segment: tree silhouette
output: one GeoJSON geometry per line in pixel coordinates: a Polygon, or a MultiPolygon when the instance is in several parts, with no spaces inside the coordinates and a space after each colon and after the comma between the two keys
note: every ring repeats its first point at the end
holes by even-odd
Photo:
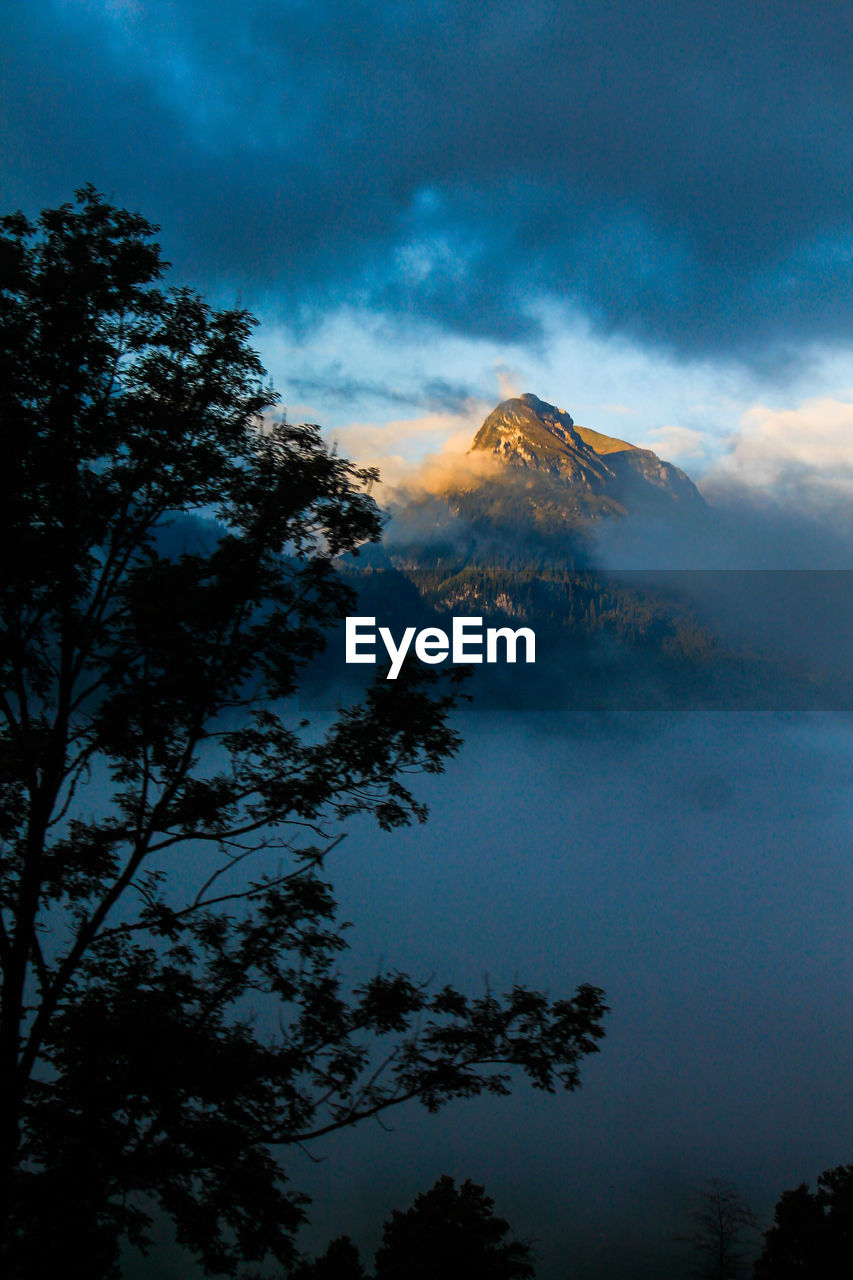
{"type": "Polygon", "coordinates": [[[794,1189],[783,1193],[776,1206],[774,1226],[765,1233],[763,1250],[755,1266],[755,1280],[795,1280],[806,1275],[811,1280],[841,1280],[853,1272],[853,1164],[824,1171],[819,1177],[816,1193],[811,1193],[805,1183],[794,1189]]]}
{"type": "Polygon", "coordinates": [[[0,225],[0,415],[3,425],[0,518],[5,556],[0,583],[0,972],[0,1259],[4,1276],[115,1276],[120,1239],[144,1248],[154,1203],[173,1219],[178,1240],[213,1274],[233,1274],[270,1255],[288,1264],[306,1200],[287,1185],[281,1153],[415,1097],[432,1110],[453,1098],[508,1091],[508,1067],[518,1065],[538,1088],[577,1087],[580,1057],[596,1049],[605,1005],[594,987],[554,1002],[517,986],[504,999],[428,989],[400,973],[383,973],[347,994],[336,966],[345,943],[323,866],[339,819],[366,811],[387,829],[425,816],[405,783],[412,770],[438,771],[458,740],[446,721],[453,697],[416,667],[394,682],[380,680],[321,732],[291,711],[302,673],[350,602],[333,558],[379,536],[380,516],[366,489],[374,476],[325,450],[316,428],[271,421],[275,397],[248,342],[253,320],[242,310],[215,311],[186,289],[164,291],[156,228],[86,189],[33,224],[17,213],[0,225]]]}
{"type": "Polygon", "coordinates": [[[736,1188],[729,1183],[718,1179],[711,1179],[697,1195],[690,1213],[690,1232],[681,1239],[689,1246],[691,1274],[702,1280],[735,1280],[747,1274],[747,1259],[759,1222],[736,1188]]]}
{"type": "Polygon", "coordinates": [[[384,1228],[382,1243],[376,1255],[375,1280],[452,1280],[526,1280],[535,1274],[529,1244],[507,1238],[510,1228],[507,1222],[493,1213],[494,1203],[481,1187],[468,1180],[457,1189],[452,1178],[442,1175],[430,1191],[418,1196],[407,1212],[394,1211],[384,1228]]]}
{"type": "Polygon", "coordinates": [[[332,1240],[324,1253],[312,1261],[304,1261],[297,1265],[289,1274],[288,1280],[366,1280],[366,1274],[361,1263],[360,1256],[357,1248],[348,1236],[344,1235],[332,1240]]]}

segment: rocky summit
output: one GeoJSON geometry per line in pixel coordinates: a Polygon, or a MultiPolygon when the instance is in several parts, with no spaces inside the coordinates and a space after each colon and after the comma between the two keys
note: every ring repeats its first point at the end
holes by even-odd
{"type": "Polygon", "coordinates": [[[472,450],[477,451],[490,451],[508,465],[548,474],[596,489],[604,488],[612,478],[608,468],[593,448],[583,440],[569,414],[539,399],[530,392],[518,398],[502,402],[486,418],[474,439],[472,450]]]}
{"type": "Polygon", "coordinates": [[[589,518],[609,514],[627,514],[634,510],[664,509],[674,504],[697,509],[705,505],[695,486],[683,470],[659,458],[654,452],[575,424],[568,413],[528,392],[520,397],[503,401],[486,417],[473,442],[472,451],[491,452],[509,467],[524,469],[531,478],[561,480],[574,490],[574,502],[566,495],[572,507],[582,506],[589,518]]]}

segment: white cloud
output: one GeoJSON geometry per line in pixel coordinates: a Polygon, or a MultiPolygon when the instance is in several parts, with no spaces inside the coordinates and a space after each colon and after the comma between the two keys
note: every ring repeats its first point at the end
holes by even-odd
{"type": "Polygon", "coordinates": [[[704,459],[707,455],[707,442],[704,433],[695,429],[677,425],[665,425],[647,433],[642,443],[666,460],[678,463],[704,459]]]}
{"type": "Polygon", "coordinates": [[[492,406],[486,402],[473,401],[465,413],[433,413],[410,419],[401,419],[384,423],[355,423],[336,430],[332,433],[342,453],[362,465],[379,466],[382,483],[389,490],[400,488],[432,491],[443,487],[452,479],[458,482],[467,474],[482,475],[483,469],[492,463],[480,461],[484,455],[475,455],[473,462],[468,455],[473,438],[492,406]]]}
{"type": "Polygon", "coordinates": [[[601,410],[608,413],[627,416],[636,416],[638,412],[636,408],[620,403],[603,403],[600,407],[601,410]]]}
{"type": "Polygon", "coordinates": [[[498,359],[494,362],[500,393],[501,401],[513,398],[518,398],[523,393],[517,372],[498,359]]]}
{"type": "Polygon", "coordinates": [[[825,397],[806,400],[798,408],[774,409],[760,403],[752,407],[742,415],[739,430],[731,437],[729,450],[720,461],[715,474],[751,487],[767,488],[782,493],[808,488],[853,496],[853,403],[825,397]]]}

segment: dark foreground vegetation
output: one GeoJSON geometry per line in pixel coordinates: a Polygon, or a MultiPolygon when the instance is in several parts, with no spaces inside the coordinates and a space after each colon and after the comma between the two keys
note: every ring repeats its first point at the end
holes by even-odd
{"type": "MultiPolygon", "coordinates": [[[[782,1194],[776,1206],[774,1224],[762,1232],[759,1219],[732,1184],[713,1179],[697,1192],[685,1217],[685,1231],[676,1239],[685,1274],[703,1280],[789,1280],[843,1280],[853,1268],[853,1164],[823,1171],[813,1194],[805,1183],[782,1194]]],[[[372,1273],[373,1280],[476,1280],[525,1280],[536,1275],[535,1242],[514,1239],[508,1223],[494,1213],[494,1203],[483,1188],[467,1181],[457,1189],[452,1179],[444,1175],[405,1212],[394,1211],[384,1226],[372,1273]]],[[[334,1239],[322,1255],[304,1260],[292,1271],[289,1280],[370,1280],[358,1250],[348,1236],[334,1239]]],[[[567,1263],[566,1280],[572,1275],[571,1263],[567,1263]]]]}
{"type": "Polygon", "coordinates": [[[318,729],[293,710],[302,672],[352,601],[334,560],[379,536],[381,518],[367,491],[373,475],[326,451],[316,428],[276,421],[273,394],[249,342],[252,319],[241,310],[216,311],[186,289],[165,290],[154,226],[107,203],[91,188],[33,224],[18,213],[0,223],[0,412],[3,428],[0,666],[0,1268],[4,1277],[116,1277],[122,1243],[145,1249],[154,1212],[172,1220],[177,1241],[211,1274],[246,1275],[265,1258],[289,1266],[308,1203],[288,1181],[288,1151],[414,1098],[433,1112],[453,1099],[508,1092],[514,1068],[540,1089],[577,1088],[582,1058],[598,1048],[605,1009],[601,991],[588,985],[556,1001],[523,986],[473,996],[389,971],[346,991],[338,967],[346,942],[325,864],[343,818],[367,812],[386,830],[426,816],[408,785],[413,771],[439,772],[459,742],[448,722],[454,690],[417,669],[393,684],[381,680],[318,729]]]}

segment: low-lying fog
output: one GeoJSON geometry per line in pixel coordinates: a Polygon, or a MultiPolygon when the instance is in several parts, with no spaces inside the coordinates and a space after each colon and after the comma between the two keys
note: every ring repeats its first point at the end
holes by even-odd
{"type": "Polygon", "coordinates": [[[482,1182],[519,1235],[537,1237],[542,1278],[680,1275],[678,1236],[695,1186],[712,1176],[732,1180],[767,1224],[780,1192],[853,1157],[853,903],[850,861],[850,717],[705,712],[677,715],[534,717],[498,713],[461,722],[466,745],[443,777],[421,781],[432,810],[427,826],[384,835],[366,822],[354,824],[328,866],[345,917],[353,922],[349,968],[359,978],[382,965],[478,990],[485,976],[499,989],[516,979],[560,994],[587,980],[605,987],[611,1011],[601,1053],[585,1062],[582,1090],[572,1095],[540,1096],[521,1082],[512,1099],[459,1103],[432,1117],[414,1104],[387,1118],[394,1131],[364,1126],[326,1143],[320,1165],[290,1154],[294,1181],[316,1197],[305,1246],[319,1251],[333,1234],[351,1233],[370,1257],[390,1208],[403,1208],[442,1173],[482,1182]]]}

